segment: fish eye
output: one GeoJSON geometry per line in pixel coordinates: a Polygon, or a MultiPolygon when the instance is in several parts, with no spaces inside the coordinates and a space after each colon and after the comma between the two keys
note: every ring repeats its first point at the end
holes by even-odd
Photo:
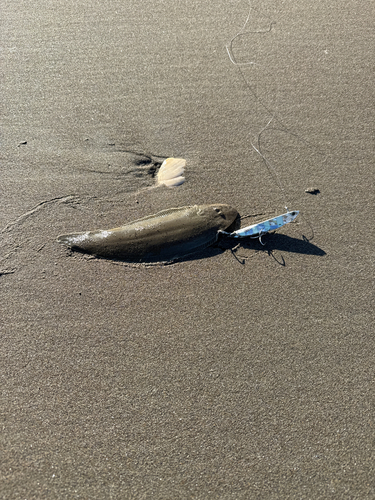
{"type": "Polygon", "coordinates": [[[223,213],[221,209],[216,207],[215,209],[214,207],[214,211],[221,217],[225,219],[226,217],[224,213],[223,213]]]}

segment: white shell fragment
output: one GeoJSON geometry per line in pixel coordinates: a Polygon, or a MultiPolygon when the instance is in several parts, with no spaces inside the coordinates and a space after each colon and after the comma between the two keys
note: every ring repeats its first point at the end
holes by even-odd
{"type": "Polygon", "coordinates": [[[162,164],[157,174],[157,185],[164,185],[168,187],[175,187],[180,185],[184,183],[185,179],[184,174],[183,176],[186,163],[186,160],[179,158],[167,158],[162,164]]]}

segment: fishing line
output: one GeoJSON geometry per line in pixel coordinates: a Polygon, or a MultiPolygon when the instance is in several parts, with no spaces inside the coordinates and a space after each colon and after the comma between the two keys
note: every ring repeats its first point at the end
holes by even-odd
{"type": "MultiPolygon", "coordinates": [[[[274,110],[261,99],[253,85],[248,80],[244,72],[247,68],[257,66],[256,60],[251,60],[239,61],[236,56],[233,46],[234,42],[241,37],[253,35],[265,36],[272,32],[276,22],[268,20],[268,28],[256,30],[247,29],[252,17],[252,12],[257,10],[252,5],[251,1],[247,0],[249,8],[245,22],[242,27],[226,46],[226,50],[230,61],[236,68],[245,86],[254,98],[256,105],[260,106],[268,116],[268,121],[260,130],[256,135],[256,140],[250,143],[255,152],[260,156],[268,171],[278,188],[287,211],[289,203],[287,201],[290,197],[287,192],[275,165],[266,155],[263,150],[262,137],[266,132],[278,131],[296,139],[309,148],[309,150],[320,157],[321,166],[328,160],[328,156],[316,146],[287,127],[276,111],[274,110]],[[271,127],[271,124],[276,125],[271,127]]],[[[300,212],[300,217],[307,225],[311,232],[308,239],[304,234],[303,238],[309,241],[314,238],[314,231],[312,223],[304,214],[300,212]]],[[[250,136],[251,130],[248,131],[250,136]]]]}
{"type": "MultiPolygon", "coordinates": [[[[268,29],[251,30],[246,28],[251,20],[252,11],[256,9],[254,9],[250,0],[248,0],[249,10],[244,25],[240,30],[229,42],[226,46],[226,50],[230,61],[237,69],[243,81],[246,88],[248,88],[256,102],[265,112],[270,117],[265,125],[261,128],[259,132],[255,134],[256,138],[254,142],[250,139],[250,143],[255,152],[260,156],[268,171],[278,188],[285,207],[288,212],[288,201],[290,197],[287,192],[275,165],[271,161],[265,154],[262,147],[262,137],[265,132],[278,131],[295,138],[304,143],[311,149],[316,149],[310,143],[288,128],[283,122],[276,111],[272,109],[260,98],[254,86],[250,84],[245,75],[243,69],[250,66],[257,66],[256,60],[239,61],[236,56],[233,46],[234,43],[239,37],[257,34],[261,35],[265,35],[271,32],[276,22],[272,21],[268,23],[268,29]],[[271,123],[276,124],[276,127],[270,127],[271,123]]],[[[325,156],[324,153],[318,153],[325,156]]]]}
{"type": "Polygon", "coordinates": [[[259,97],[254,89],[247,80],[242,70],[244,66],[256,65],[255,61],[239,62],[236,57],[233,50],[233,42],[238,38],[242,36],[254,34],[266,34],[271,32],[276,22],[271,20],[268,29],[260,30],[245,30],[250,20],[252,11],[252,6],[250,0],[248,0],[249,8],[246,20],[242,28],[230,41],[226,46],[228,56],[232,64],[235,65],[246,87],[249,89],[256,101],[271,117],[263,128],[258,132],[256,144],[250,141],[251,146],[262,159],[273,179],[280,190],[285,207],[288,210],[287,196],[283,185],[275,167],[262,151],[261,139],[262,135],[269,127],[272,121],[278,122],[282,129],[289,132],[288,130],[282,122],[277,116],[275,111],[271,110],[259,97]]]}
{"type": "Polygon", "coordinates": [[[288,212],[286,200],[286,196],[284,187],[277,173],[276,169],[261,151],[261,134],[267,130],[274,117],[273,115],[268,122],[258,134],[257,147],[250,141],[252,147],[260,156],[264,162],[267,167],[269,171],[273,176],[275,181],[279,188],[283,196],[283,199],[285,203],[285,207],[288,212]]]}
{"type": "Polygon", "coordinates": [[[271,32],[273,25],[277,23],[274,21],[272,21],[269,26],[269,29],[265,30],[248,31],[246,32],[244,31],[248,22],[250,18],[251,9],[251,5],[249,1],[249,12],[245,23],[242,29],[230,40],[229,44],[226,45],[226,49],[230,60],[234,65],[239,66],[246,66],[256,64],[252,61],[239,63],[236,59],[233,53],[233,41],[237,38],[244,35],[249,34],[263,34],[271,32]]]}

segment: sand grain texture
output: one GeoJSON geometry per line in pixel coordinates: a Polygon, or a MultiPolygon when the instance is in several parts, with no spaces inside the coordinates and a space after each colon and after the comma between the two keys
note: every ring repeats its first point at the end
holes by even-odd
{"type": "Polygon", "coordinates": [[[2,147],[0,229],[0,357],[1,392],[0,499],[207,498],[239,499],[252,498],[375,498],[374,427],[373,240],[369,222],[374,203],[373,24],[368,2],[282,2],[254,2],[247,34],[232,42],[238,61],[255,63],[237,68],[229,60],[225,46],[242,27],[247,15],[247,2],[64,1],[36,0],[24,3],[5,1],[2,6],[2,147]],[[170,266],[130,268],[70,253],[55,242],[58,234],[120,225],[170,207],[225,202],[244,214],[260,214],[257,220],[285,212],[284,205],[301,212],[296,221],[269,238],[264,248],[254,241],[237,248],[209,248],[200,254],[170,266]],[[155,168],[167,157],[186,158],[186,182],[176,189],[143,189],[154,185],[155,168]],[[257,143],[274,170],[251,147],[257,143]],[[320,189],[316,197],[304,192],[310,185],[320,189]]]}

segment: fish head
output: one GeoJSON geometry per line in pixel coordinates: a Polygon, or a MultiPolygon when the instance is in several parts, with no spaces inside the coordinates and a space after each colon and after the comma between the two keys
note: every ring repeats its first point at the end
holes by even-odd
{"type": "Polygon", "coordinates": [[[198,213],[208,219],[212,220],[215,226],[219,230],[224,230],[231,226],[239,216],[237,210],[230,206],[225,204],[213,204],[211,205],[204,205],[197,207],[199,208],[198,213]]]}

